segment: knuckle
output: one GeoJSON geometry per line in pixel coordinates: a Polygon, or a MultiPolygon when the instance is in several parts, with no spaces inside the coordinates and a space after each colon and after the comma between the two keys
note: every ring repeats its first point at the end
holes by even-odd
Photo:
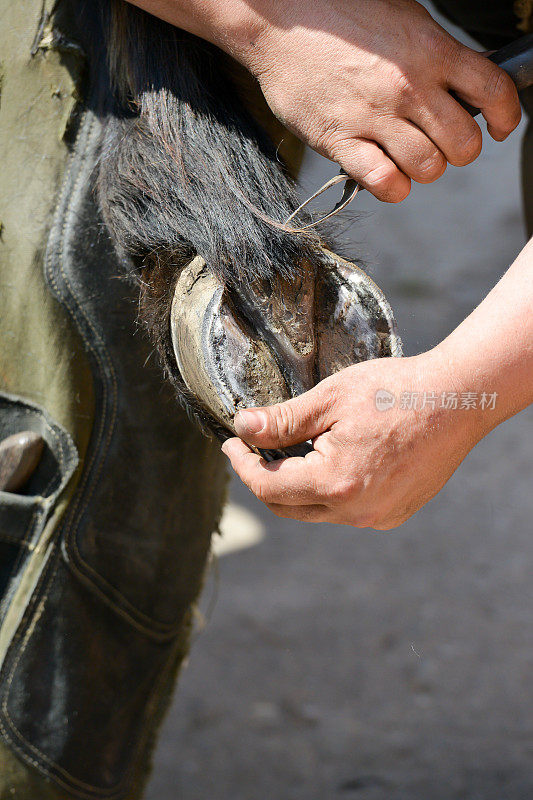
{"type": "Polygon", "coordinates": [[[320,153],[336,158],[343,151],[348,134],[346,129],[346,125],[341,120],[340,115],[338,115],[328,120],[324,121],[321,131],[316,135],[314,145],[315,149],[320,153]]]}
{"type": "Polygon", "coordinates": [[[330,412],[338,401],[339,383],[343,378],[337,373],[323,380],[320,385],[320,401],[321,407],[324,413],[330,412]]]}
{"type": "Polygon", "coordinates": [[[336,130],[328,125],[316,138],[315,146],[318,152],[325,155],[333,154],[335,150],[337,141],[337,134],[336,130]]]}
{"type": "Polygon", "coordinates": [[[279,518],[286,519],[291,517],[291,514],[281,505],[267,504],[270,510],[273,514],[279,518]]]}
{"type": "Polygon", "coordinates": [[[280,404],[275,407],[274,420],[276,430],[275,432],[279,438],[290,436],[295,429],[295,422],[294,411],[291,404],[280,404]]]}
{"type": "Polygon", "coordinates": [[[259,481],[252,481],[249,487],[252,492],[260,501],[264,503],[268,503],[271,499],[268,491],[266,487],[259,481]]]}
{"type": "Polygon", "coordinates": [[[441,177],[446,168],[446,161],[439,151],[435,150],[423,160],[421,162],[418,167],[418,172],[419,174],[418,181],[422,183],[429,183],[434,181],[441,177]]]}
{"type": "Polygon", "coordinates": [[[358,523],[358,527],[376,529],[380,521],[380,517],[376,514],[370,513],[359,518],[358,523]]]}
{"type": "Polygon", "coordinates": [[[512,80],[503,70],[488,61],[490,66],[486,80],[484,90],[484,94],[488,105],[496,105],[512,101],[515,96],[515,88],[512,80]]]}
{"type": "Polygon", "coordinates": [[[393,529],[402,523],[394,522],[380,522],[377,520],[372,524],[368,526],[371,527],[375,530],[380,531],[388,531],[393,529]]]}
{"type": "Polygon", "coordinates": [[[369,508],[363,513],[358,516],[357,523],[359,527],[370,528],[375,528],[386,516],[383,508],[374,506],[369,508]]]}
{"type": "Polygon", "coordinates": [[[464,166],[474,161],[480,154],[482,147],[482,135],[479,127],[476,124],[475,127],[469,127],[467,132],[462,135],[457,136],[454,155],[450,158],[450,162],[455,166],[464,166]]]}
{"type": "Polygon", "coordinates": [[[374,194],[382,200],[393,203],[400,202],[410,193],[410,181],[408,177],[402,173],[392,161],[388,161],[384,163],[380,162],[369,169],[361,176],[361,182],[374,194]]]}
{"type": "Polygon", "coordinates": [[[402,525],[409,519],[410,515],[408,514],[392,518],[386,518],[380,521],[376,519],[375,524],[371,526],[376,530],[383,531],[389,531],[398,528],[402,525]]]}
{"type": "Polygon", "coordinates": [[[316,512],[314,508],[307,508],[303,506],[293,511],[293,513],[289,516],[302,522],[312,523],[319,521],[319,516],[316,512]]]}
{"type": "Polygon", "coordinates": [[[359,529],[366,528],[374,528],[374,520],[376,519],[374,515],[370,513],[364,514],[355,514],[349,519],[347,523],[352,527],[359,528],[359,529]]]}
{"type": "Polygon", "coordinates": [[[354,524],[356,527],[363,528],[368,528],[379,531],[383,531],[390,530],[402,524],[405,520],[391,517],[384,509],[374,509],[358,517],[354,524]]]}
{"type": "Polygon", "coordinates": [[[393,164],[379,164],[371,168],[363,177],[364,182],[376,190],[387,191],[393,190],[398,178],[398,171],[393,164]]]}
{"type": "Polygon", "coordinates": [[[350,478],[341,478],[336,480],[332,487],[330,500],[334,503],[342,505],[351,499],[357,492],[357,482],[350,478]]]}
{"type": "Polygon", "coordinates": [[[408,72],[397,67],[394,67],[391,71],[389,78],[392,92],[404,102],[412,100],[416,96],[417,92],[416,86],[408,72]]]}
{"type": "Polygon", "coordinates": [[[435,41],[435,48],[432,50],[438,54],[440,62],[444,68],[444,72],[448,74],[456,70],[456,68],[464,62],[466,52],[468,52],[464,46],[458,42],[451,36],[439,34],[435,41]]]}

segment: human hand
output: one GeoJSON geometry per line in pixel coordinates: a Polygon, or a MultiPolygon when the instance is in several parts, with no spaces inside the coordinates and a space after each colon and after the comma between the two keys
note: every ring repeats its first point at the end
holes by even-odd
{"type": "Polygon", "coordinates": [[[437,348],[416,357],[371,360],[347,368],[317,384],[312,390],[285,403],[253,411],[263,417],[264,427],[254,434],[246,425],[243,411],[234,418],[237,432],[247,443],[262,448],[277,448],[313,439],[314,450],[304,458],[292,458],[266,463],[238,438],[229,439],[222,447],[238,475],[261,500],[278,515],[308,521],[326,521],[387,530],[405,521],[440,490],[473,446],[494,427],[533,403],[533,242],[532,238],[503,277],[474,311],[437,348]],[[467,408],[443,408],[440,399],[443,392],[474,393],[477,402],[467,408]],[[386,411],[378,411],[375,394],[383,389],[395,396],[396,403],[386,411]],[[404,392],[437,401],[420,403],[418,408],[404,408],[398,401],[404,392]],[[482,403],[486,395],[494,397],[494,403],[482,403]]]}
{"type": "Polygon", "coordinates": [[[314,450],[303,458],[291,458],[267,463],[238,438],[227,440],[222,447],[239,477],[276,515],[304,521],[330,522],[385,530],[400,525],[439,491],[486,430],[480,423],[480,414],[491,415],[491,410],[441,409],[441,393],[467,391],[450,374],[446,360],[437,349],[416,357],[400,359],[391,358],[368,361],[345,369],[326,379],[305,394],[270,408],[254,409],[252,413],[265,427],[253,434],[246,421],[251,412],[240,412],[235,419],[236,432],[249,444],[262,448],[279,448],[313,438],[314,450]],[[424,393],[435,400],[416,410],[399,407],[402,392],[418,393],[420,407],[424,393]],[[376,393],[385,389],[396,397],[395,405],[384,412],[376,408],[376,393]]]}
{"type": "Polygon", "coordinates": [[[453,39],[416,0],[323,0],[283,0],[130,0],[148,11],[217,45],[239,61],[256,77],[271,108],[282,122],[315,150],[333,160],[381,201],[401,202],[409,194],[411,180],[428,184],[441,176],[448,162],[456,166],[468,165],[480,154],[482,142],[481,131],[477,123],[448,92],[450,88],[471,105],[482,110],[492,137],[503,141],[517,125],[522,115],[516,89],[510,77],[487,58],[453,39]]]}
{"type": "Polygon", "coordinates": [[[410,191],[410,179],[427,184],[442,176],[448,162],[456,166],[468,165],[480,154],[482,143],[481,130],[475,121],[448,92],[450,88],[470,104],[481,109],[492,137],[501,142],[518,125],[521,114],[516,88],[507,74],[485,57],[458,42],[438,25],[424,8],[414,0],[331,0],[319,3],[290,0],[283,3],[261,2],[255,5],[261,18],[251,47],[248,34],[241,33],[242,40],[231,31],[221,43],[257,77],[269,105],[281,121],[316,151],[339,163],[344,170],[382,201],[401,202],[410,191]]]}

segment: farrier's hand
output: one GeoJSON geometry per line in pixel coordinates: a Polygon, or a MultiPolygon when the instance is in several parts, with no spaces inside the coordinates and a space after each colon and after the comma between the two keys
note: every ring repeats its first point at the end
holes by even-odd
{"type": "Polygon", "coordinates": [[[443,360],[435,351],[414,358],[373,360],[348,368],[323,381],[309,392],[278,406],[239,413],[234,422],[242,439],[261,448],[282,447],[313,438],[314,450],[304,458],[293,458],[267,463],[238,438],[230,439],[222,447],[241,479],[276,515],[305,521],[328,522],[385,529],[400,525],[438,492],[479,438],[478,414],[475,409],[441,409],[441,395],[455,389],[443,360]],[[395,405],[387,410],[377,410],[376,393],[385,389],[395,397],[395,405]],[[410,405],[425,406],[416,410],[400,407],[410,405]],[[426,403],[421,402],[426,391],[426,403]]]}
{"type": "Polygon", "coordinates": [[[515,85],[504,71],[445,32],[416,0],[252,0],[129,0],[148,11],[216,44],[246,66],[257,78],[273,112],[307,144],[338,163],[381,201],[397,202],[407,197],[411,179],[426,184],[441,176],[448,162],[459,167],[471,163],[481,151],[481,130],[475,121],[447,92],[451,88],[472,105],[481,109],[494,139],[503,140],[518,124],[521,113],[515,85]]]}
{"type": "Polygon", "coordinates": [[[286,403],[252,412],[263,416],[264,428],[254,433],[246,426],[244,413],[237,414],[235,425],[243,440],[262,448],[279,447],[314,438],[314,451],[304,458],[292,458],[267,464],[238,438],[228,440],[223,447],[239,477],[278,515],[313,521],[327,521],[386,529],[399,525],[439,491],[471,448],[497,425],[533,402],[533,238],[487,297],[442,343],[428,353],[405,359],[388,358],[369,361],[350,367],[319,383],[314,389],[286,403]],[[384,412],[376,408],[376,392],[386,390],[395,396],[395,405],[384,412]],[[458,392],[457,410],[450,401],[452,392],[458,392]],[[401,406],[418,405],[418,409],[401,406]]]}
{"type": "Polygon", "coordinates": [[[400,202],[409,193],[410,179],[427,184],[442,176],[448,162],[459,167],[470,163],[480,154],[482,139],[479,125],[446,91],[451,88],[472,105],[481,109],[494,139],[501,141],[518,125],[521,113],[516,90],[510,77],[486,58],[460,43],[442,29],[416,0],[331,0],[325,2],[287,0],[262,4],[264,21],[259,25],[254,46],[235,46],[234,52],[256,76],[271,108],[284,123],[314,149],[337,162],[381,201],[400,202]]]}

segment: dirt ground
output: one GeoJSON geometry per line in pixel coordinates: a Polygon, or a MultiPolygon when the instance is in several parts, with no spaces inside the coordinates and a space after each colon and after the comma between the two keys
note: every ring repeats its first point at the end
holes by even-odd
{"type": "MultiPolygon", "coordinates": [[[[148,800],[525,800],[533,799],[533,610],[532,406],[479,444],[437,498],[398,531],[384,534],[339,527],[293,523],[273,517],[236,481],[232,484],[232,516],[227,522],[226,551],[211,570],[202,605],[209,622],[198,634],[160,739],[148,800]]],[[[500,146],[487,139],[482,157],[469,168],[450,170],[435,186],[416,187],[403,205],[388,207],[362,195],[357,205],[362,214],[344,234],[393,304],[408,355],[430,347],[454,327],[488,292],[524,243],[519,196],[519,131],[500,146]]],[[[334,166],[311,154],[304,169],[304,188],[316,187],[336,171],[334,166]]]]}

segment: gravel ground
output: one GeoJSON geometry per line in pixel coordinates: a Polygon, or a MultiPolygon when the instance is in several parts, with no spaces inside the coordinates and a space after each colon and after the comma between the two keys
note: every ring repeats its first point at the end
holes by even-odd
{"type": "MultiPolygon", "coordinates": [[[[440,494],[399,530],[385,534],[330,526],[293,523],[273,517],[235,480],[223,551],[211,570],[203,601],[207,624],[198,634],[159,743],[147,800],[349,800],[530,800],[533,796],[533,702],[529,680],[533,669],[532,500],[532,407],[499,428],[478,445],[440,494]]],[[[501,146],[488,140],[477,164],[461,170],[450,169],[436,185],[416,188],[401,206],[386,207],[363,195],[357,202],[361,215],[344,234],[393,304],[408,355],[423,350],[440,340],[483,298],[524,243],[520,206],[518,169],[520,130],[501,146]]],[[[304,188],[316,187],[336,169],[312,153],[304,168],[304,188]]]]}

